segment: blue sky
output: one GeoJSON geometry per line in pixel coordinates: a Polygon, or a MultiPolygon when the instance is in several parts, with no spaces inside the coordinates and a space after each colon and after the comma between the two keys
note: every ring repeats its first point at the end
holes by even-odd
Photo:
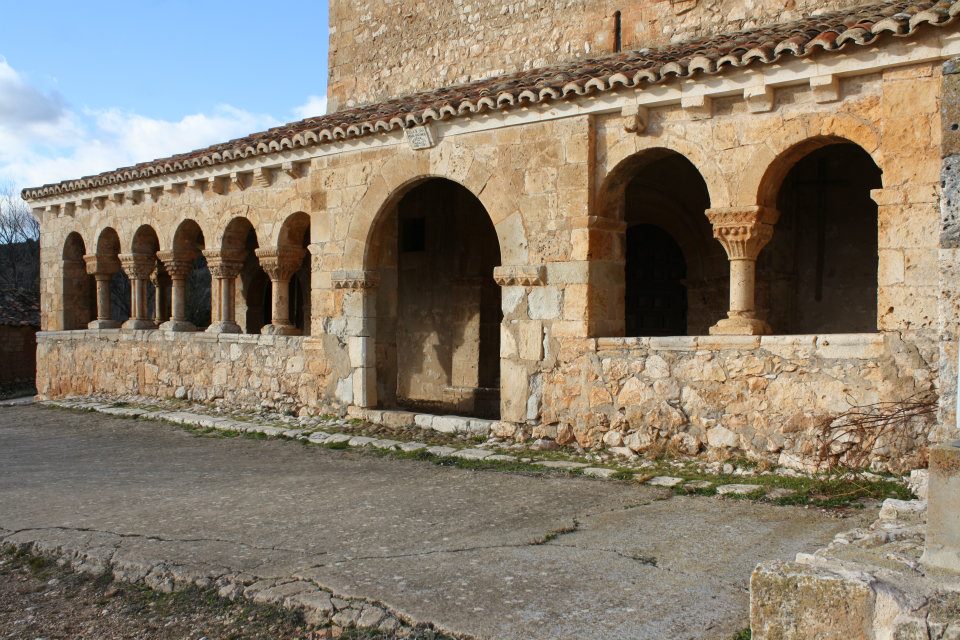
{"type": "Polygon", "coordinates": [[[302,117],[323,114],[325,107],[328,26],[326,0],[285,0],[281,2],[235,0],[0,0],[0,184],[12,184],[16,189],[87,175],[219,142],[302,117]]]}

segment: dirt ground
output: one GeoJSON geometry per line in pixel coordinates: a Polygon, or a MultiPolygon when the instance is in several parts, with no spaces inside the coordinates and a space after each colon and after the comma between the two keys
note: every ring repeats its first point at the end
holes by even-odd
{"type": "Polygon", "coordinates": [[[163,594],[145,588],[113,582],[109,577],[96,578],[72,572],[42,558],[5,552],[0,555],[0,638],[7,640],[69,639],[74,640],[168,640],[233,639],[237,640],[314,639],[328,635],[309,631],[297,614],[278,609],[224,600],[210,592],[193,589],[172,594],[163,594]]]}

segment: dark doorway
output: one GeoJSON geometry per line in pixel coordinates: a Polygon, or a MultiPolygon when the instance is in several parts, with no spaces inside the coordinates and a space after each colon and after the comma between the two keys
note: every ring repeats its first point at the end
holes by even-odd
{"type": "Polygon", "coordinates": [[[628,227],[626,237],[626,288],[628,295],[626,302],[626,335],[639,336],[669,336],[684,335],[687,331],[687,293],[685,281],[687,274],[686,264],[681,250],[670,234],[654,225],[642,224],[628,227]]]}

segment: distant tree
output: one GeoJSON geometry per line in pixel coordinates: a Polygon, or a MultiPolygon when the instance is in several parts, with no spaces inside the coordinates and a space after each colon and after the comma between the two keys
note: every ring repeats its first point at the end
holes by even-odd
{"type": "Polygon", "coordinates": [[[0,287],[21,289],[39,296],[40,253],[39,246],[39,222],[11,184],[0,184],[0,287]]]}

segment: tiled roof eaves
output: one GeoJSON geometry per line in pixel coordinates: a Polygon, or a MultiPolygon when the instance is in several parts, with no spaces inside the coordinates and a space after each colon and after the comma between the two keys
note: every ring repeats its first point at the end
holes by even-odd
{"type": "Polygon", "coordinates": [[[910,37],[926,25],[940,27],[955,23],[960,15],[960,0],[931,0],[912,2],[900,0],[876,3],[845,11],[827,13],[793,22],[653,49],[644,49],[561,65],[521,72],[404,97],[295,122],[210,147],[91,176],[22,190],[26,200],[56,196],[241,160],[250,157],[398,130],[460,116],[578,97],[589,94],[664,82],[673,78],[722,73],[725,69],[776,62],[785,56],[806,57],[819,52],[838,52],[849,45],[864,46],[876,43],[884,36],[910,37]]]}

